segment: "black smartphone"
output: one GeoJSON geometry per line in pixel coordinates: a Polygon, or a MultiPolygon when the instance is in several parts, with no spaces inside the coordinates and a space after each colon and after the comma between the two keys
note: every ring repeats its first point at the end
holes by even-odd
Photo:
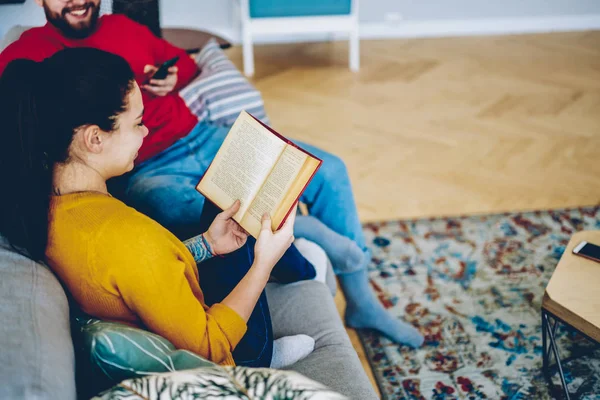
{"type": "Polygon", "coordinates": [[[177,56],[164,62],[158,69],[154,74],[148,75],[146,79],[146,83],[147,83],[152,79],[165,79],[168,74],[168,69],[176,64],[176,63],[179,59],[179,56],[177,56]]]}
{"type": "Polygon", "coordinates": [[[587,258],[594,261],[600,262],[600,246],[590,243],[586,241],[582,241],[573,249],[573,253],[580,256],[587,258]]]}

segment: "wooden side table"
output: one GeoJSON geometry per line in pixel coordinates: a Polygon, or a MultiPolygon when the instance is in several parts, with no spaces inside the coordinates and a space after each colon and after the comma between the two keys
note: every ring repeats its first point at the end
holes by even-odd
{"type": "Polygon", "coordinates": [[[600,245],[600,231],[583,231],[573,235],[552,276],[544,294],[541,313],[543,340],[543,373],[551,386],[551,368],[557,367],[566,400],[570,398],[555,336],[557,325],[561,323],[575,330],[591,341],[600,344],[600,263],[577,256],[572,253],[573,248],[583,240],[600,245]],[[550,366],[551,357],[553,354],[556,361],[556,366],[550,366]]]}

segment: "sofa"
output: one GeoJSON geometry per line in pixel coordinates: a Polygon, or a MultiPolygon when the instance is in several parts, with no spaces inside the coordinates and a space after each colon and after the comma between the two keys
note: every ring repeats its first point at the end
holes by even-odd
{"type": "MultiPolygon", "coordinates": [[[[14,251],[5,240],[0,239],[0,315],[3,322],[0,327],[0,399],[76,399],[75,359],[70,326],[68,301],[60,283],[48,268],[14,251]]],[[[318,281],[303,281],[286,285],[268,283],[267,288],[275,337],[301,333],[307,334],[315,339],[315,350],[306,358],[287,368],[323,384],[352,399],[368,400],[377,398],[347,335],[334,303],[330,288],[318,281]]]]}
{"type": "MultiPolygon", "coordinates": [[[[76,370],[80,367],[77,363],[72,339],[69,306],[66,294],[58,280],[45,265],[37,263],[15,251],[5,240],[0,237],[0,336],[0,399],[56,399],[69,400],[78,398],[86,391],[76,385],[76,370]]],[[[329,263],[327,267],[327,285],[316,281],[305,281],[284,285],[270,282],[266,288],[269,300],[275,338],[293,334],[303,333],[315,338],[315,349],[309,356],[285,369],[299,373],[352,399],[369,400],[377,397],[344,328],[332,297],[336,283],[329,263]]],[[[12,32],[12,37],[4,39],[4,45],[19,37],[12,32]]]]}

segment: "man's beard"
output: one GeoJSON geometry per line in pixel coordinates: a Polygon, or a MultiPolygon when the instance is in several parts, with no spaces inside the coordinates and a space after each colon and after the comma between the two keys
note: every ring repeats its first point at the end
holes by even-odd
{"type": "Polygon", "coordinates": [[[71,25],[67,19],[67,15],[71,10],[71,8],[64,8],[60,14],[50,11],[44,2],[43,6],[46,17],[49,22],[62,32],[64,36],[77,39],[81,39],[87,37],[95,30],[100,11],[100,7],[92,3],[86,3],[86,7],[90,8],[91,15],[87,21],[76,26],[71,25]]]}

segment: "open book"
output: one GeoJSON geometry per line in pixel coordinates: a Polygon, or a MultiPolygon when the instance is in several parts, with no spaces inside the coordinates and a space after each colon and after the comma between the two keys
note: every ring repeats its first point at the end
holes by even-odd
{"type": "Polygon", "coordinates": [[[238,198],[241,202],[240,210],[233,217],[248,233],[257,238],[260,232],[262,215],[266,212],[271,216],[273,232],[281,227],[305,188],[323,162],[285,138],[243,110],[237,119],[208,169],[195,189],[222,209],[230,207],[238,198]]]}

